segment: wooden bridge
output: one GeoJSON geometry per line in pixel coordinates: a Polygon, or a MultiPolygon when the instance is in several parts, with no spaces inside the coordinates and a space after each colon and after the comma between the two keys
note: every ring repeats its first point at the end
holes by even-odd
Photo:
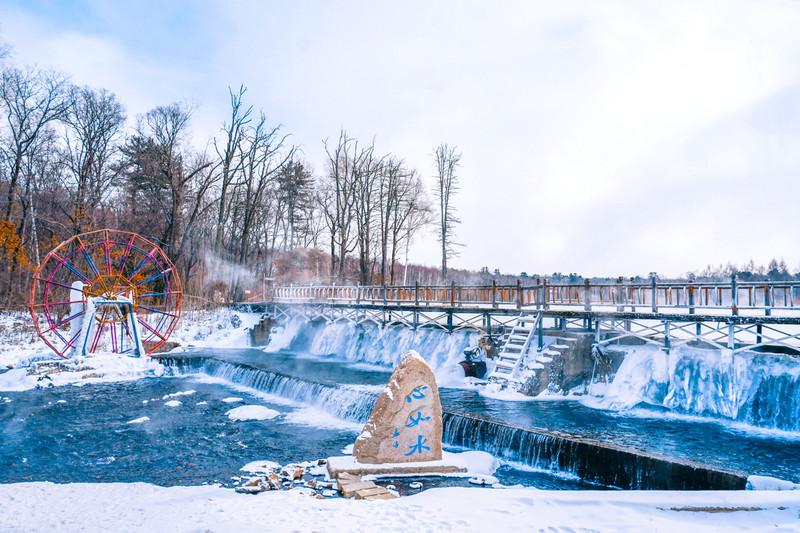
{"type": "Polygon", "coordinates": [[[542,350],[545,336],[556,332],[577,331],[594,333],[596,346],[627,341],[655,344],[666,350],[685,345],[736,352],[747,350],[775,351],[800,355],[800,282],[741,282],[734,275],[729,282],[661,282],[653,278],[643,284],[619,279],[614,283],[551,284],[546,281],[531,284],[467,286],[454,283],[445,286],[415,285],[403,286],[281,286],[272,288],[266,301],[255,304],[280,319],[297,316],[328,321],[370,322],[381,325],[399,325],[411,328],[438,328],[448,331],[470,330],[491,334],[510,330],[527,337],[523,346],[542,350]]]}

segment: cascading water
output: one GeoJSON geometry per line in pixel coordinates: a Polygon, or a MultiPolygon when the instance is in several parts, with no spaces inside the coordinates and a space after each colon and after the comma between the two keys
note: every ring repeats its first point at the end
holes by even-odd
{"type": "MultiPolygon", "coordinates": [[[[669,354],[655,346],[647,345],[628,348],[622,364],[607,387],[588,384],[577,389],[590,391],[581,400],[589,406],[618,411],[645,404],[688,415],[726,419],[744,423],[755,427],[794,432],[800,431],[800,359],[782,354],[709,350],[685,347],[673,349],[669,354]]],[[[463,350],[477,345],[480,333],[461,331],[450,333],[442,330],[421,328],[415,331],[409,328],[394,326],[381,327],[373,324],[311,322],[304,318],[294,318],[276,330],[264,351],[273,352],[284,350],[357,363],[377,364],[389,369],[398,363],[401,356],[410,349],[417,350],[433,369],[441,386],[464,386],[463,374],[456,364],[463,358],[463,350]]]]}
{"type": "Polygon", "coordinates": [[[342,420],[365,423],[374,406],[377,399],[376,394],[359,390],[347,385],[333,386],[300,379],[278,373],[267,371],[241,364],[233,364],[209,358],[165,359],[160,360],[176,375],[203,374],[262,392],[275,395],[287,399],[305,403],[319,408],[342,420]]]}
{"type": "Polygon", "coordinates": [[[436,373],[438,381],[448,380],[448,374],[464,357],[464,350],[476,347],[481,334],[477,332],[461,331],[450,333],[440,329],[420,328],[416,330],[400,326],[380,326],[370,323],[339,322],[330,324],[309,321],[303,317],[293,319],[276,329],[264,351],[273,352],[284,350],[344,360],[350,362],[384,365],[392,369],[408,350],[417,350],[436,373]]]}
{"type": "Polygon", "coordinates": [[[480,417],[445,410],[443,414],[444,440],[450,444],[485,451],[503,459],[551,471],[571,473],[586,481],[624,489],[647,490],[654,489],[663,490],[744,489],[747,477],[739,473],[705,468],[701,465],[671,460],[593,441],[581,439],[541,429],[519,427],[480,417]]]}
{"type": "MultiPolygon", "coordinates": [[[[655,457],[546,430],[521,427],[446,408],[443,415],[443,442],[449,445],[485,451],[516,464],[528,465],[537,469],[573,474],[584,480],[604,485],[635,489],[662,488],[690,489],[697,488],[732,488],[745,483],[741,477],[721,475],[716,471],[676,464],[655,457]],[[651,472],[660,470],[670,472],[670,476],[652,477],[651,472]],[[597,470],[598,455],[607,468],[597,470]]],[[[364,424],[374,406],[378,392],[350,385],[331,385],[290,376],[238,362],[234,363],[203,357],[162,357],[161,362],[167,366],[171,374],[177,376],[203,374],[262,392],[316,407],[335,418],[364,424]]]]}
{"type": "Polygon", "coordinates": [[[627,409],[643,403],[686,414],[728,419],[759,427],[794,432],[800,431],[800,361],[793,357],[781,354],[676,348],[667,353],[653,346],[640,346],[628,351],[612,382],[598,402],[586,402],[592,405],[612,409],[627,409]]]}

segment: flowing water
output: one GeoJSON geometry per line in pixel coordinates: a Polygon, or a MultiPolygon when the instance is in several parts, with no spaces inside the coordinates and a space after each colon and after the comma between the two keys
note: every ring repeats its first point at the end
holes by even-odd
{"type": "Polygon", "coordinates": [[[164,485],[230,482],[242,466],[254,460],[270,460],[283,464],[320,458],[352,442],[355,429],[350,423],[324,427],[313,424],[313,414],[306,416],[308,423],[296,419],[307,415],[296,404],[198,377],[148,378],[132,381],[39,389],[3,393],[10,401],[0,406],[0,482],[39,481],[68,482],[126,482],[143,481],[164,485]],[[244,404],[266,406],[282,413],[272,421],[233,421],[224,413],[244,404]],[[230,398],[241,398],[241,401],[224,402],[230,398]]]}
{"type": "MultiPolygon", "coordinates": [[[[552,468],[552,457],[535,455],[534,449],[517,444],[520,439],[532,439],[523,428],[540,428],[636,450],[651,455],[661,455],[750,474],[767,475],[800,482],[800,434],[758,429],[721,420],[670,414],[664,410],[640,408],[623,412],[590,408],[575,400],[506,401],[482,396],[477,389],[462,389],[442,387],[439,392],[443,407],[451,416],[446,418],[444,441],[452,445],[483,449],[509,461],[541,469],[552,468]],[[477,415],[511,427],[504,430],[500,437],[482,443],[480,433],[486,431],[485,422],[460,415],[477,415]]],[[[365,422],[379,393],[389,376],[387,369],[332,359],[300,357],[288,352],[269,353],[253,350],[215,351],[212,358],[209,352],[199,351],[165,361],[179,374],[199,373],[310,404],[338,418],[359,423],[365,422]]]]}
{"type": "Polygon", "coordinates": [[[227,482],[241,474],[237,469],[253,460],[268,459],[282,464],[336,455],[357,436],[395,364],[407,349],[416,349],[436,372],[445,413],[444,436],[446,450],[481,449],[505,460],[497,475],[503,483],[562,489],[596,487],[576,478],[577,467],[562,459],[569,451],[569,442],[542,436],[529,428],[539,428],[635,450],[651,455],[662,455],[728,469],[800,482],[800,442],[797,361],[766,354],[732,356],[685,351],[668,356],[643,349],[625,360],[616,380],[595,396],[562,400],[511,401],[483,396],[480,387],[453,372],[465,348],[476,345],[477,334],[338,324],[324,325],[295,320],[276,330],[267,349],[196,348],[161,359],[171,377],[3,393],[7,403],[0,403],[0,482],[31,480],[72,481],[147,481],[165,485],[227,482]],[[228,397],[241,397],[246,404],[264,405],[280,412],[279,417],[264,421],[233,421],[224,413],[241,403],[224,403],[228,397]]]}

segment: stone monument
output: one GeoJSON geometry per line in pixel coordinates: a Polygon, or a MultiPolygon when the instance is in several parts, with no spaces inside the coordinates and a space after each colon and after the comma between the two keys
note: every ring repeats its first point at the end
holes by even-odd
{"type": "Polygon", "coordinates": [[[442,412],[437,383],[433,372],[423,358],[413,350],[403,356],[378,400],[360,436],[356,439],[353,449],[353,454],[359,463],[380,464],[437,461],[442,459],[442,412]]]}

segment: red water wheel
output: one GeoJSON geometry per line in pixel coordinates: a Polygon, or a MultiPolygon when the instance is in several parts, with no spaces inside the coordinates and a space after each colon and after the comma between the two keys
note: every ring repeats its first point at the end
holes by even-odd
{"type": "Polygon", "coordinates": [[[181,312],[182,289],[175,267],[157,245],[133,233],[104,229],[74,236],[59,245],[49,253],[34,274],[30,295],[30,310],[37,332],[60,357],[67,358],[76,353],[101,351],[119,353],[134,353],[139,341],[148,356],[167,340],[177,324],[181,312]]]}

